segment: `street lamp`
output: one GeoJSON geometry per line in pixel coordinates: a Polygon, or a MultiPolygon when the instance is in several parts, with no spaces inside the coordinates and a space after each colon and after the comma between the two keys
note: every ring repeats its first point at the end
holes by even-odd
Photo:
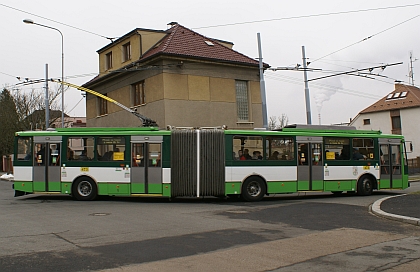
{"type": "Polygon", "coordinates": [[[64,48],[63,50],[64,42],[63,35],[61,31],[56,28],[55,28],[37,23],[30,19],[24,19],[23,22],[27,24],[32,24],[47,28],[55,30],[59,32],[61,36],[61,50],[62,54],[61,69],[61,93],[62,103],[61,116],[62,126],[64,129],[64,87],[63,83],[64,79],[64,48]]]}

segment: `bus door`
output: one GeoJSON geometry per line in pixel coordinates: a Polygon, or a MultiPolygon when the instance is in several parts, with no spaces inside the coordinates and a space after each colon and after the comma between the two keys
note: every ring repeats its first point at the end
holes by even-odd
{"type": "Polygon", "coordinates": [[[163,136],[132,136],[131,139],[131,192],[134,194],[162,194],[162,164],[161,157],[163,136]]]}
{"type": "Polygon", "coordinates": [[[33,190],[36,192],[61,192],[61,144],[62,141],[61,136],[35,136],[34,139],[33,184],[33,190]]]}
{"type": "Polygon", "coordinates": [[[323,190],[323,183],[324,175],[323,177],[324,170],[322,154],[322,137],[315,137],[297,136],[296,139],[298,151],[298,163],[297,170],[298,190],[304,191],[311,190],[323,190]]]}
{"type": "Polygon", "coordinates": [[[400,139],[379,139],[380,149],[380,189],[387,188],[402,188],[402,174],[401,159],[400,139]]]}

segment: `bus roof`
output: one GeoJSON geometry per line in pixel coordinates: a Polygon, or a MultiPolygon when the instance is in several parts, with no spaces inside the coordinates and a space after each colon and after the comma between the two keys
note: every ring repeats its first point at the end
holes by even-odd
{"type": "MultiPolygon", "coordinates": [[[[278,130],[269,131],[269,130],[224,130],[224,133],[228,135],[240,134],[245,135],[261,135],[308,136],[318,136],[341,137],[364,137],[387,138],[398,138],[403,139],[403,135],[384,134],[380,131],[368,130],[357,130],[353,127],[333,126],[301,125],[291,125],[278,130]]],[[[132,127],[128,128],[124,127],[84,127],[82,128],[51,128],[45,131],[22,131],[14,133],[17,136],[67,136],[102,135],[170,135],[172,130],[161,130],[157,127],[132,127]]]]}
{"type": "Polygon", "coordinates": [[[157,127],[132,127],[128,128],[124,127],[83,127],[81,128],[51,128],[47,130],[39,131],[22,131],[14,133],[17,136],[73,136],[94,135],[143,135],[147,134],[152,135],[170,135],[170,131],[161,130],[157,127]]]}

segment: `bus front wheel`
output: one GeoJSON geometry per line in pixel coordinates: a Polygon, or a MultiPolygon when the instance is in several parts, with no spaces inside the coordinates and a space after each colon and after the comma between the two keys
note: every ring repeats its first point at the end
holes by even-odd
{"type": "Polygon", "coordinates": [[[358,189],[357,191],[358,195],[365,196],[371,195],[373,190],[373,183],[371,178],[367,176],[364,176],[359,180],[358,185],[358,189]]]}
{"type": "Polygon", "coordinates": [[[77,179],[76,179],[73,184],[72,193],[73,197],[77,199],[78,200],[82,200],[86,201],[93,200],[96,198],[97,194],[97,187],[95,182],[91,179],[87,177],[81,177],[77,179]]]}
{"type": "Polygon", "coordinates": [[[266,187],[265,183],[261,178],[257,177],[251,177],[246,180],[245,181],[242,186],[242,191],[241,195],[244,200],[249,201],[259,201],[263,198],[266,193],[266,187]]]}

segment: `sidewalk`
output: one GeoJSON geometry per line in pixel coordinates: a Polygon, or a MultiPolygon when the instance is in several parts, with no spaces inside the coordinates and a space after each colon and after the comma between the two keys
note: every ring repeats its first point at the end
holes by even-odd
{"type": "MultiPolygon", "coordinates": [[[[371,212],[379,216],[384,217],[389,219],[420,226],[420,192],[416,192],[418,193],[405,194],[387,197],[378,200],[373,203],[370,208],[371,212]]],[[[409,182],[420,182],[420,174],[414,174],[409,176],[409,182]]]]}
{"type": "Polygon", "coordinates": [[[392,196],[380,199],[374,202],[371,207],[371,212],[379,216],[384,217],[389,219],[411,224],[413,225],[420,226],[420,211],[419,207],[420,201],[420,194],[404,194],[402,195],[392,196]]]}

